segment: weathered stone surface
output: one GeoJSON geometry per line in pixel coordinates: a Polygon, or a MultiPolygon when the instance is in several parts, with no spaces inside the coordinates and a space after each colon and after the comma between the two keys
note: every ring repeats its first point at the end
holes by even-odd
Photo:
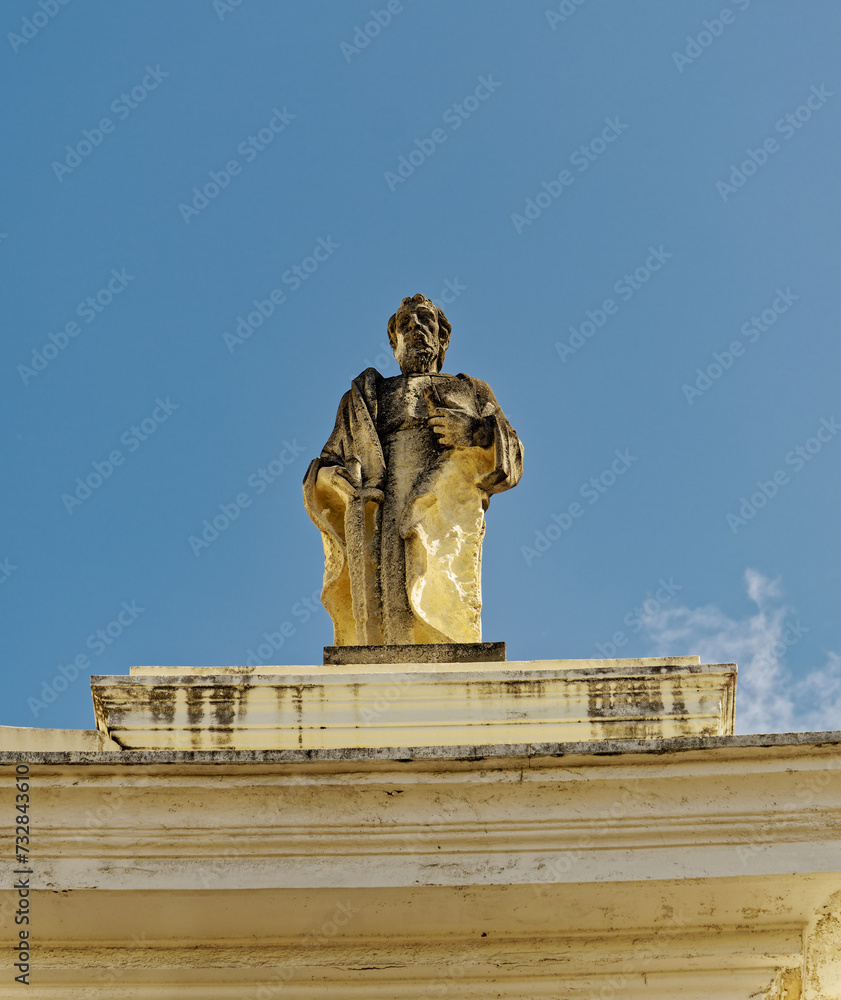
{"type": "Polygon", "coordinates": [[[136,674],[127,677],[93,677],[92,688],[98,728],[126,748],[220,749],[329,748],[525,743],[729,734],[733,731],[736,667],[732,664],[665,663],[646,664],[593,660],[584,668],[569,667],[562,660],[495,664],[474,663],[387,665],[387,670],[355,672],[347,665],[285,674],[227,672],[136,674]]]}
{"type": "Polygon", "coordinates": [[[324,665],[334,665],[428,663],[505,662],[507,645],[503,642],[485,643],[445,643],[361,646],[324,646],[324,665]]]}
{"type": "MultiPolygon", "coordinates": [[[[267,675],[312,675],[319,677],[346,672],[346,664],[333,664],[325,663],[321,665],[294,665],[226,666],[130,666],[130,676],[152,676],[173,677],[187,675],[201,676],[236,675],[243,677],[267,675]]],[[[690,667],[698,665],[700,661],[697,656],[606,659],[578,659],[522,661],[511,661],[512,666],[527,664],[530,669],[592,670],[594,674],[617,667],[629,668],[690,667]]],[[[400,672],[426,672],[445,667],[446,662],[415,661],[411,662],[400,662],[400,672]]],[[[365,675],[393,673],[393,664],[389,661],[365,663],[365,675]]],[[[459,671],[484,670],[485,661],[470,662],[452,661],[458,663],[459,671]]],[[[423,648],[417,645],[408,648],[413,649],[423,648]]],[[[338,649],[345,649],[354,647],[332,647],[338,649]]],[[[492,663],[509,661],[490,660],[492,663]]]]}
{"type": "Polygon", "coordinates": [[[0,751],[69,751],[92,752],[119,749],[118,745],[109,739],[107,735],[97,730],[44,729],[40,728],[0,726],[0,751]]]}
{"type": "MultiPolygon", "coordinates": [[[[839,1000],[838,923],[841,913],[841,733],[819,733],[602,744],[558,756],[522,754],[509,747],[475,760],[419,755],[410,762],[370,750],[349,761],[335,752],[0,754],[6,814],[12,813],[15,763],[29,763],[39,839],[29,900],[38,935],[30,997],[43,1000],[416,1000],[437,996],[496,1000],[839,1000]]],[[[8,955],[17,939],[14,856],[7,853],[2,866],[0,945],[8,955]]],[[[0,1000],[22,995],[9,973],[0,985],[0,1000]]]]}
{"type": "Polygon", "coordinates": [[[481,641],[481,553],[485,511],[493,494],[515,487],[522,473],[523,447],[486,383],[464,374],[453,376],[441,371],[452,328],[441,310],[421,294],[404,300],[387,327],[402,375],[386,379],[372,367],[358,376],[340,403],[335,427],[319,458],[312,461],[304,481],[304,505],[322,535],[326,560],[322,601],[333,621],[335,646],[353,645],[476,642],[481,641]]]}
{"type": "MultiPolygon", "coordinates": [[[[128,750],[117,747],[120,766],[182,764],[202,764],[210,767],[226,764],[311,764],[313,771],[357,770],[359,764],[370,766],[378,765],[408,773],[417,768],[425,769],[438,761],[443,768],[456,763],[473,767],[538,768],[553,766],[557,758],[567,758],[567,763],[576,763],[576,757],[622,757],[627,765],[641,764],[646,757],[680,754],[685,763],[704,761],[711,751],[725,750],[753,752],[751,748],[777,748],[784,754],[836,753],[841,770],[841,730],[797,733],[677,737],[656,739],[602,740],[578,742],[417,747],[257,750],[224,749],[220,750],[128,750]]],[[[112,751],[44,750],[0,751],[0,766],[21,761],[36,764],[92,766],[115,763],[112,751]]],[[[48,734],[69,732],[65,730],[42,730],[48,734]]]]}

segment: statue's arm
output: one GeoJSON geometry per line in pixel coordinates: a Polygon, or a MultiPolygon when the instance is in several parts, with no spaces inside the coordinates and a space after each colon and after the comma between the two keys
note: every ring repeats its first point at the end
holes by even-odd
{"type": "Polygon", "coordinates": [[[487,449],[493,444],[493,432],[491,424],[487,419],[472,414],[468,411],[450,407],[434,406],[430,408],[429,425],[435,434],[441,447],[448,449],[461,449],[472,448],[487,449]]]}
{"type": "Polygon", "coordinates": [[[427,403],[429,415],[428,424],[435,434],[440,446],[446,449],[476,449],[487,450],[493,443],[493,425],[490,419],[482,413],[482,404],[478,403],[476,407],[445,406],[437,403],[431,390],[427,389],[424,393],[427,403]]]}
{"type": "Polygon", "coordinates": [[[480,485],[490,493],[501,492],[516,486],[522,476],[524,448],[521,441],[505,415],[489,385],[477,379],[473,379],[480,416],[483,422],[484,431],[489,437],[494,450],[494,468],[483,480],[480,485]]]}
{"type": "Polygon", "coordinates": [[[339,466],[343,465],[347,442],[348,416],[348,410],[350,398],[350,390],[343,395],[338,408],[333,430],[324,446],[318,459],[320,467],[339,466]]]}
{"type": "Polygon", "coordinates": [[[477,485],[488,493],[501,492],[516,485],[522,474],[523,447],[516,433],[505,416],[489,386],[480,380],[462,374],[457,377],[466,380],[472,389],[475,400],[475,408],[436,406],[429,395],[429,424],[443,449],[474,450],[484,453],[482,460],[489,471],[480,474],[477,485]]]}
{"type": "Polygon", "coordinates": [[[323,448],[319,458],[315,460],[316,467],[313,485],[316,503],[320,505],[332,506],[358,497],[354,475],[353,463],[346,460],[346,456],[349,450],[348,434],[349,420],[348,412],[351,393],[347,391],[340,402],[333,430],[323,448]]]}

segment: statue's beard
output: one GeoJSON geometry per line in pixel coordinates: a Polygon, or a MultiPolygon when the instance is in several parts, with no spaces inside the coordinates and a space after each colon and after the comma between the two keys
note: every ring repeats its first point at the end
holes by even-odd
{"type": "Polygon", "coordinates": [[[423,345],[411,346],[406,348],[401,359],[401,369],[404,373],[415,374],[430,372],[435,370],[436,352],[430,347],[423,345]]]}

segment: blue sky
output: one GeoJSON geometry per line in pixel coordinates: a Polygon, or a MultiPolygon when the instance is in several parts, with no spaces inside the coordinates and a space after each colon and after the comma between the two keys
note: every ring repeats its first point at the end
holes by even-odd
{"type": "Polygon", "coordinates": [[[403,296],[422,291],[443,306],[454,328],[446,369],[487,380],[526,446],[525,476],[517,489],[492,500],[484,551],[484,639],[507,641],[509,660],[695,653],[740,661],[742,729],[838,728],[841,708],[839,512],[839,192],[841,8],[828,0],[795,5],[776,0],[610,2],[354,2],[7,0],[2,9],[3,174],[0,251],[5,310],[1,380],[4,516],[0,525],[2,725],[91,728],[89,674],[126,674],[131,664],[233,665],[253,658],[286,665],[318,663],[333,634],[326,613],[312,601],[322,578],[321,538],[302,508],[301,477],[329,434],[341,394],[366,366],[395,374],[385,324],[403,296]],[[226,510],[237,515],[204,547],[189,540],[226,510]]]}

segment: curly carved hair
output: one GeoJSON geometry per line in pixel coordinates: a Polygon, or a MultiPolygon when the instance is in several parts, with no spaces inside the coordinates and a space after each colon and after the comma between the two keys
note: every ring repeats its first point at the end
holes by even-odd
{"type": "Polygon", "coordinates": [[[404,298],[396,313],[389,319],[387,328],[389,341],[393,350],[396,345],[396,324],[398,315],[403,309],[423,303],[427,305],[436,313],[439,330],[439,338],[440,348],[437,363],[437,371],[441,371],[444,359],[449,343],[452,327],[442,310],[423,294],[418,293],[413,296],[404,298]]]}

